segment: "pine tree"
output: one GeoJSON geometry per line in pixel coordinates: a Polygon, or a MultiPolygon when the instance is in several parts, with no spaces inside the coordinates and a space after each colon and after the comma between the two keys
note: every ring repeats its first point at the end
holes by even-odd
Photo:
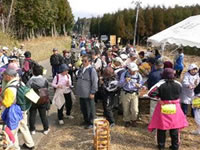
{"type": "Polygon", "coordinates": [[[145,22],[146,32],[144,33],[148,36],[152,35],[153,31],[153,12],[148,6],[145,10],[144,14],[145,22]]]}
{"type": "Polygon", "coordinates": [[[126,28],[124,21],[123,15],[118,15],[116,18],[115,26],[114,27],[115,33],[118,37],[125,38],[125,34],[126,36],[125,31],[125,26],[126,28]]]}

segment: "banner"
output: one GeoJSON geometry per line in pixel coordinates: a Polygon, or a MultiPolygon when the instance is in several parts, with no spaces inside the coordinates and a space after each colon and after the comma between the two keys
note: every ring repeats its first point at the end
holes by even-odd
{"type": "Polygon", "coordinates": [[[111,46],[116,45],[116,35],[110,35],[110,42],[111,46]]]}

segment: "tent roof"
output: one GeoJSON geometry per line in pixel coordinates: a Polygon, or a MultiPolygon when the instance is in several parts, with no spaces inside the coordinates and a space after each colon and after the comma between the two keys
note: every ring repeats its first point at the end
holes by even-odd
{"type": "Polygon", "coordinates": [[[195,15],[197,16],[192,16],[170,27],[148,38],[147,42],[151,42],[154,46],[160,46],[166,43],[179,45],[186,46],[195,47],[200,48],[200,15],[195,15]]]}

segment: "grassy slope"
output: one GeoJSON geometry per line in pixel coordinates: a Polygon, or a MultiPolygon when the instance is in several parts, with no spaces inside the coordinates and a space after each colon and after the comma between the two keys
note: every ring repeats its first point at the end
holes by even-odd
{"type": "Polygon", "coordinates": [[[32,55],[32,58],[37,61],[42,61],[40,60],[48,59],[52,53],[52,49],[54,48],[58,48],[59,52],[62,52],[62,50],[71,48],[70,47],[70,45],[71,39],[68,37],[53,37],[55,38],[49,37],[45,37],[41,38],[35,39],[28,41],[24,41],[23,44],[25,44],[25,50],[27,50],[31,51],[32,55]]]}
{"type": "Polygon", "coordinates": [[[11,49],[19,44],[18,41],[9,35],[4,33],[0,32],[0,45],[1,47],[6,46],[11,49]]]}

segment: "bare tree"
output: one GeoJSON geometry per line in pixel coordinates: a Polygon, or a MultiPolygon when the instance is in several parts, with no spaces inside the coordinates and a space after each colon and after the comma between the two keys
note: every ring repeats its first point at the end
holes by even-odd
{"type": "Polygon", "coordinates": [[[2,2],[3,4],[2,0],[0,0],[0,19],[2,20],[0,20],[2,28],[2,32],[5,32],[5,23],[3,11],[3,6],[2,2]]]}
{"type": "Polygon", "coordinates": [[[9,25],[12,12],[14,3],[14,0],[12,0],[11,3],[9,12],[7,20],[6,29],[7,31],[9,26],[9,25]]]}

